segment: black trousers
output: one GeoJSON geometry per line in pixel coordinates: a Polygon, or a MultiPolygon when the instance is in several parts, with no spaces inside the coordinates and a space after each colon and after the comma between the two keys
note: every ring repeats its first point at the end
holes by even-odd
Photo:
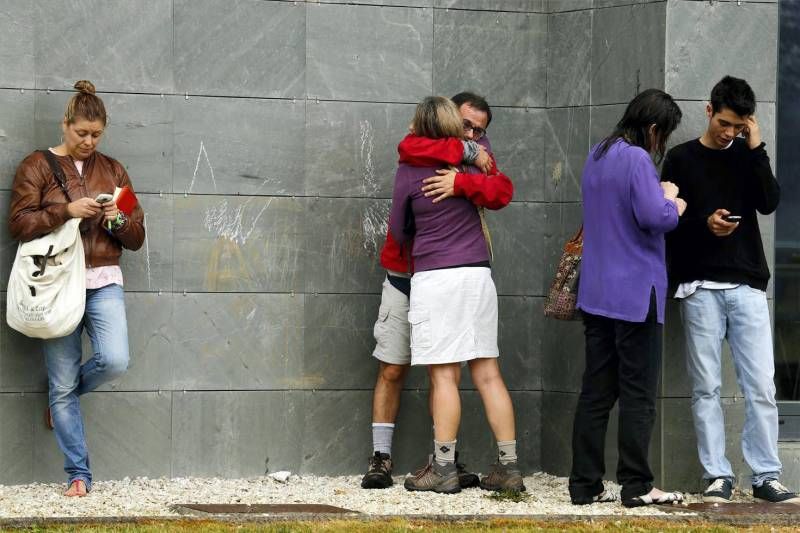
{"type": "Polygon", "coordinates": [[[648,461],[648,451],[656,413],[655,403],[661,362],[662,325],[657,322],[655,294],[652,290],[649,311],[644,323],[630,322],[584,313],[586,367],[574,421],[572,447],[573,457],[569,485],[570,494],[573,500],[590,498],[604,491],[602,480],[605,473],[604,456],[605,439],[610,411],[618,399],[619,416],[617,481],[622,485],[621,499],[625,500],[648,493],[652,489],[653,477],[648,461]]]}

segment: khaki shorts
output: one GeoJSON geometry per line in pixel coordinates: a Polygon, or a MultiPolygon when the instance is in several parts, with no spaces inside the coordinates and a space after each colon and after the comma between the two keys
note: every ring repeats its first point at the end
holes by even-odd
{"type": "Polygon", "coordinates": [[[408,297],[396,288],[386,279],[383,284],[381,300],[377,321],[374,326],[374,334],[376,345],[372,356],[385,363],[400,365],[407,365],[411,363],[410,335],[411,328],[408,321],[409,301],[408,297]]]}

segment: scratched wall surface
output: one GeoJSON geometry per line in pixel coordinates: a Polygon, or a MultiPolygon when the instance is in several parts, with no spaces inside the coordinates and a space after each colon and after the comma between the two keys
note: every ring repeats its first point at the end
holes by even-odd
{"type": "MultiPolygon", "coordinates": [[[[128,374],[83,399],[96,477],[193,475],[248,476],[281,469],[322,474],[361,473],[371,450],[371,393],[376,375],[372,335],[383,275],[377,258],[385,236],[399,141],[405,133],[416,103],[425,95],[472,90],[484,93],[496,110],[490,133],[500,165],[518,185],[514,203],[490,218],[496,249],[495,276],[500,297],[502,367],[516,404],[521,460],[526,471],[540,470],[541,365],[546,327],[541,315],[546,251],[561,202],[577,202],[576,176],[588,141],[588,108],[547,111],[548,103],[579,106],[586,91],[559,97],[562,84],[546,83],[551,73],[567,87],[580,72],[548,67],[548,5],[544,0],[481,2],[453,0],[332,1],[114,0],[0,1],[0,31],[10,37],[0,53],[0,215],[6,217],[15,167],[30,150],[58,144],[62,112],[75,79],[92,79],[106,103],[111,119],[100,149],[125,164],[146,212],[147,240],[142,250],[123,257],[132,360],[128,374]],[[64,38],[79,31],[81,39],[64,38]]],[[[63,478],[56,442],[39,424],[48,389],[38,343],[9,330],[2,319],[0,345],[0,484],[63,478]]],[[[397,472],[408,472],[426,459],[431,439],[425,371],[414,368],[406,385],[396,439],[397,472]]],[[[474,385],[464,377],[464,423],[459,440],[463,458],[475,469],[485,470],[496,452],[474,385]]],[[[0,290],[4,290],[16,247],[4,226],[0,234],[0,290]]],[[[589,32],[588,20],[572,16],[563,31],[589,32]]]]}

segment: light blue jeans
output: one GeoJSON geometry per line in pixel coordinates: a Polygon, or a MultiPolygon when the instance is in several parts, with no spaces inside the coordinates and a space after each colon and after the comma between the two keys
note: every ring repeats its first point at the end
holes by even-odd
{"type": "Polygon", "coordinates": [[[778,412],[775,398],[773,345],[769,312],[765,293],[745,285],[732,289],[698,289],[693,295],[681,300],[681,313],[686,339],[687,366],[692,385],[692,411],[700,461],[704,469],[704,479],[734,478],[733,470],[725,454],[725,427],[720,398],[722,375],[721,351],[723,339],[727,339],[732,353],[738,383],[745,397],[745,420],[742,435],[743,456],[753,473],[753,485],[760,486],[765,480],[778,478],[782,467],[778,454],[778,412]]]}
{"type": "Polygon", "coordinates": [[[48,372],[49,390],[49,402],[57,442],[65,457],[65,471],[68,476],[68,484],[79,478],[86,483],[87,489],[91,489],[92,478],[79,399],[80,395],[90,392],[99,386],[124,374],[128,366],[129,356],[127,328],[123,287],[113,284],[97,289],[86,289],[86,306],[83,319],[74,332],[64,337],[44,340],[43,347],[48,372]],[[84,328],[91,341],[94,356],[82,365],[81,336],[84,328]]]}

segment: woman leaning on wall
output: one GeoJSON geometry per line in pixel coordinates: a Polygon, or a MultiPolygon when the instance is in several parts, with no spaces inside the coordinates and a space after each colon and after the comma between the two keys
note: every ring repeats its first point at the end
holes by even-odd
{"type": "Polygon", "coordinates": [[[114,199],[99,204],[100,194],[113,194],[117,187],[132,187],[124,166],[96,150],[107,125],[106,110],[92,83],[83,79],[75,83],[76,93],[68,101],[61,125],[63,135],[61,144],[45,151],[36,151],[27,156],[18,167],[13,183],[9,223],[10,233],[15,240],[26,242],[51,232],[71,219],[79,218],[86,265],[86,302],[83,318],[75,330],[64,337],[42,340],[49,383],[49,404],[44,420],[54,432],[58,445],[64,454],[68,485],[65,496],[84,496],[91,490],[92,478],[79,397],[120,376],[127,370],[129,358],[128,339],[122,275],[119,263],[123,248],[137,250],[142,246],[145,236],[142,209],[137,205],[128,217],[119,210],[114,199]],[[81,335],[85,330],[91,342],[93,356],[81,365],[81,335]],[[61,169],[66,186],[63,190],[56,180],[54,169],[61,169]],[[51,168],[49,157],[57,165],[51,168]]]}

